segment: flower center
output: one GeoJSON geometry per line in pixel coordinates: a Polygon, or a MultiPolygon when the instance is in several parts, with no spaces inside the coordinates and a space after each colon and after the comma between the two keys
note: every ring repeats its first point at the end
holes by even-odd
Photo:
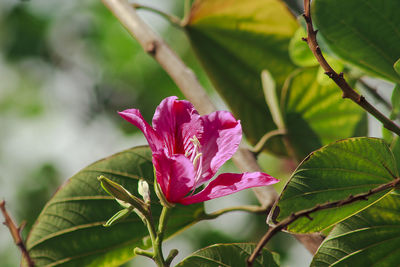
{"type": "Polygon", "coordinates": [[[197,184],[201,176],[202,172],[202,153],[200,152],[201,146],[201,145],[197,137],[195,135],[189,140],[192,142],[193,146],[192,150],[186,152],[185,156],[188,157],[193,164],[195,172],[195,178],[193,190],[197,187],[197,184]],[[190,159],[189,157],[190,154],[190,159]]]}

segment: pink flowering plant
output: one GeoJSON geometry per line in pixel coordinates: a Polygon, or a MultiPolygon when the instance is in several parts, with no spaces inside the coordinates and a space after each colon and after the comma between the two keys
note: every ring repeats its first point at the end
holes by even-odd
{"type": "MultiPolygon", "coordinates": [[[[175,267],[210,266],[287,266],[289,261],[305,267],[311,257],[292,256],[285,251],[281,263],[273,250],[287,246],[285,235],[293,235],[312,255],[311,267],[340,266],[399,266],[400,258],[400,58],[400,0],[192,0],[168,1],[168,7],[177,14],[169,14],[157,7],[126,0],[103,0],[71,5],[83,14],[65,15],[71,8],[45,8],[39,13],[33,3],[6,3],[0,19],[6,25],[0,53],[0,86],[0,112],[6,115],[2,123],[5,149],[1,150],[0,178],[7,178],[10,170],[2,160],[10,160],[12,166],[24,167],[26,152],[52,144],[59,148],[71,143],[61,139],[71,135],[59,135],[59,131],[43,131],[45,138],[53,133],[53,141],[28,148],[9,148],[17,143],[26,144],[40,133],[24,123],[45,112],[62,122],[53,105],[47,106],[49,84],[62,88],[58,83],[69,77],[86,92],[92,86],[96,100],[76,102],[89,104],[78,110],[90,112],[90,118],[100,110],[108,111],[128,128],[141,130],[149,145],[132,147],[97,161],[79,171],[60,187],[38,215],[30,212],[37,206],[30,200],[43,200],[49,183],[43,179],[56,173],[47,163],[20,185],[22,205],[29,211],[26,241],[0,199],[0,210],[23,259],[20,266],[121,266],[137,255],[148,257],[159,266],[170,267],[178,250],[163,251],[164,241],[203,220],[210,220],[232,211],[246,211],[258,216],[240,237],[215,228],[217,221],[200,230],[190,242],[194,245],[209,244],[183,258],[175,267]],[[226,196],[251,187],[259,204],[231,206],[211,212],[207,211],[226,196]],[[141,18],[141,8],[159,15],[177,27],[172,33],[168,27],[152,27],[150,17],[141,18]],[[218,95],[231,112],[219,111],[200,115],[205,110],[214,110],[208,92],[218,95]],[[163,99],[155,110],[152,122],[147,122],[141,114],[151,113],[164,94],[178,94],[177,87],[189,99],[180,101],[175,95],[163,99]],[[192,51],[199,61],[195,73],[179,58],[179,54],[191,55],[192,51]],[[225,173],[220,169],[231,157],[240,173],[225,173]],[[27,89],[43,87],[43,93],[35,90],[32,105],[25,101],[27,89]],[[146,53],[160,64],[160,68],[151,67],[140,53],[146,53]],[[141,109],[125,109],[125,97],[136,108],[139,104],[134,100],[145,100],[141,109]],[[212,84],[206,91],[198,81],[208,79],[212,84]],[[21,113],[21,127],[14,127],[14,117],[21,113]],[[177,89],[166,82],[165,73],[176,83],[177,89]],[[278,186],[272,186],[279,181],[265,173],[263,169],[280,179],[278,186]],[[84,75],[76,75],[80,65],[84,66],[84,75]],[[138,40],[134,47],[127,32],[138,40]],[[47,17],[46,10],[61,12],[47,17]],[[161,39],[161,34],[169,34],[167,41],[161,39]],[[246,139],[241,146],[242,129],[246,139]],[[275,235],[274,243],[264,248],[275,235]],[[178,49],[175,54],[168,42],[178,49]],[[163,29],[158,35],[152,29],[163,29]],[[31,26],[41,29],[30,32],[31,26]],[[38,83],[47,76],[50,80],[38,83]]],[[[234,220],[225,222],[228,229],[242,230],[234,220]]],[[[31,153],[36,161],[51,153],[31,153]]],[[[57,156],[70,157],[69,149],[57,156]]],[[[4,260],[7,251],[0,254],[0,266],[4,260]]],[[[6,180],[1,189],[10,188],[6,180]]]]}
{"type": "MultiPolygon", "coordinates": [[[[103,176],[99,178],[104,189],[113,196],[124,206],[128,208],[132,206],[131,211],[136,211],[146,224],[153,240],[153,252],[146,251],[136,248],[134,253],[150,257],[160,266],[168,266],[177,252],[173,250],[168,258],[164,259],[161,248],[163,232],[165,230],[169,212],[177,203],[187,205],[202,202],[232,194],[241,190],[254,187],[271,185],[279,181],[265,173],[260,172],[230,173],[222,173],[214,178],[215,174],[225,162],[231,158],[238,148],[242,138],[242,130],[240,121],[235,119],[229,111],[217,111],[210,114],[201,116],[189,101],[177,99],[176,95],[164,99],[156,109],[151,127],[143,118],[139,110],[135,109],[129,109],[119,112],[120,116],[140,129],[146,138],[152,153],[152,161],[154,166],[155,180],[154,185],[156,193],[163,207],[160,219],[159,226],[162,231],[155,232],[150,210],[149,191],[146,183],[139,185],[139,191],[143,198],[143,202],[121,186],[103,176]]],[[[110,225],[122,217],[120,213],[109,220],[110,225]]],[[[127,212],[123,212],[124,217],[127,212]]]]}
{"type": "Polygon", "coordinates": [[[230,112],[224,111],[217,111],[207,115],[200,116],[191,103],[184,100],[178,100],[174,95],[163,100],[157,108],[152,121],[152,127],[144,120],[138,109],[129,109],[119,113],[123,118],[137,127],[142,131],[148,142],[153,154],[153,161],[156,179],[164,199],[169,203],[180,203],[186,205],[201,202],[228,195],[247,188],[269,185],[277,182],[276,179],[267,174],[259,172],[237,174],[231,173],[220,174],[210,182],[220,168],[236,151],[242,138],[242,131],[240,121],[236,120],[230,112]],[[206,188],[195,194],[195,190],[208,182],[206,188]]]}

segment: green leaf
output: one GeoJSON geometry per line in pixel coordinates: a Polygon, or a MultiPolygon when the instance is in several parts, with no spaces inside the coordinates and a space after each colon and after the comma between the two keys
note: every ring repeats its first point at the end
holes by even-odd
{"type": "Polygon", "coordinates": [[[261,74],[261,77],[264,95],[265,95],[265,99],[271,113],[272,119],[279,130],[280,129],[285,129],[285,127],[280,109],[276,92],[276,85],[274,80],[272,76],[269,71],[265,70],[263,70],[261,74]]]}
{"type": "Polygon", "coordinates": [[[396,135],[393,138],[392,142],[390,146],[390,150],[391,149],[393,153],[395,158],[398,171],[400,172],[400,137],[396,135]]]}
{"type": "Polygon", "coordinates": [[[399,74],[400,74],[400,57],[394,64],[393,66],[395,71],[399,74]]]}
{"type": "Polygon", "coordinates": [[[306,67],[315,66],[319,64],[315,57],[311,51],[307,43],[308,42],[303,41],[302,38],[306,37],[307,33],[303,27],[300,27],[296,32],[292,38],[289,45],[289,54],[292,61],[297,65],[301,67],[306,67]]]}
{"type": "Polygon", "coordinates": [[[394,119],[400,114],[400,85],[398,84],[396,84],[393,90],[391,98],[392,107],[393,107],[391,114],[391,118],[394,119]]]}
{"type": "MultiPolygon", "coordinates": [[[[102,189],[97,177],[101,175],[105,175],[115,182],[121,185],[133,194],[137,194],[138,180],[145,179],[149,184],[153,185],[153,167],[151,159],[151,151],[146,147],[136,147],[111,156],[88,166],[72,177],[62,186],[44,208],[29,235],[27,245],[30,255],[38,266],[119,266],[133,257],[133,249],[138,246],[142,248],[149,247],[142,244],[142,240],[148,235],[147,230],[141,220],[135,213],[131,213],[127,218],[109,227],[103,227],[104,223],[121,209],[120,205],[102,189]]],[[[202,204],[185,206],[178,205],[173,209],[167,230],[167,236],[170,236],[195,222],[198,215],[201,215],[204,211],[202,204]]],[[[151,206],[156,222],[161,212],[161,205],[155,201],[151,206]]],[[[154,190],[150,193],[155,196],[154,190]]]]}
{"type": "MultiPolygon", "coordinates": [[[[246,265],[246,261],[256,246],[255,244],[243,243],[234,243],[232,244],[216,244],[199,250],[194,253],[179,263],[176,267],[197,267],[195,266],[203,267],[201,266],[214,267],[226,266],[233,267],[241,267],[246,265]]],[[[263,249],[261,253],[254,262],[253,266],[259,266],[278,267],[278,255],[272,253],[266,249],[263,249]]]]}
{"type": "MultiPolygon", "coordinates": [[[[354,195],[366,192],[382,184],[389,182],[399,175],[393,154],[383,140],[363,137],[343,140],[324,147],[312,153],[299,165],[286,186],[277,204],[274,208],[272,221],[278,222],[298,211],[311,208],[319,204],[342,200],[354,195]]],[[[298,233],[307,233],[321,231],[363,210],[387,194],[391,190],[386,190],[369,197],[368,200],[359,201],[337,208],[319,211],[311,214],[312,220],[302,217],[290,225],[287,230],[298,233]]]]}
{"type": "MultiPolygon", "coordinates": [[[[264,100],[263,92],[260,77],[261,71],[265,69],[269,71],[275,81],[279,93],[286,78],[295,68],[288,55],[288,46],[291,38],[298,27],[296,20],[281,0],[253,0],[249,1],[235,0],[197,0],[191,10],[190,20],[186,26],[187,34],[196,53],[217,90],[226,101],[236,116],[242,120],[244,133],[253,146],[266,133],[276,129],[264,100]]],[[[270,143],[268,148],[278,154],[286,154],[280,139],[276,138],[270,143]]]]}
{"type": "Polygon", "coordinates": [[[317,28],[332,51],[334,52],[344,60],[357,66],[370,73],[395,82],[400,82],[400,77],[393,68],[394,63],[400,57],[400,31],[398,25],[400,25],[400,17],[398,11],[400,8],[400,1],[392,0],[325,0],[315,0],[313,3],[312,15],[317,28]]]}
{"type": "Polygon", "coordinates": [[[294,150],[297,158],[301,160],[311,152],[331,142],[353,136],[360,133],[356,133],[360,123],[366,124],[365,116],[365,112],[356,105],[350,101],[342,99],[341,91],[337,87],[332,81],[324,86],[317,82],[318,68],[309,68],[295,72],[287,82],[282,94],[282,107],[286,126],[290,143],[294,150]]]}
{"type": "Polygon", "coordinates": [[[332,266],[398,266],[400,259],[400,255],[398,252],[400,245],[400,219],[399,215],[400,205],[400,195],[395,194],[391,194],[386,197],[374,205],[352,217],[338,224],[324,241],[314,257],[311,266],[315,267],[332,266]]]}
{"type": "Polygon", "coordinates": [[[133,208],[129,209],[130,208],[125,208],[119,211],[108,220],[103,226],[107,227],[111,226],[116,223],[126,218],[133,210],[133,208]]]}

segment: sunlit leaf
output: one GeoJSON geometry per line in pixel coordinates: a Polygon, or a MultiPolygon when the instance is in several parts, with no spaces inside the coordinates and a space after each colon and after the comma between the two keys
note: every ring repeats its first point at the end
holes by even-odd
{"type": "Polygon", "coordinates": [[[351,137],[357,134],[367,134],[365,133],[355,133],[361,124],[366,124],[365,116],[365,112],[351,101],[343,99],[340,89],[331,81],[325,85],[321,85],[317,80],[317,76],[318,68],[309,68],[296,72],[288,81],[282,95],[282,106],[289,139],[297,157],[301,160],[311,152],[322,146],[340,139],[351,137]]]}
{"type": "Polygon", "coordinates": [[[311,264],[312,267],[335,266],[398,266],[400,259],[400,255],[398,252],[400,245],[400,219],[399,215],[400,207],[400,195],[396,194],[391,194],[386,197],[374,205],[352,217],[338,224],[324,241],[315,256],[311,264]]]}
{"type": "Polygon", "coordinates": [[[392,107],[393,107],[391,116],[394,120],[400,113],[400,85],[398,84],[396,84],[393,90],[391,98],[392,107]]]}
{"type": "Polygon", "coordinates": [[[394,64],[393,66],[395,71],[399,74],[400,74],[400,57],[394,64]]]}
{"type": "MultiPolygon", "coordinates": [[[[189,22],[185,27],[193,47],[215,87],[226,101],[236,116],[242,120],[243,129],[249,141],[254,145],[265,133],[276,129],[264,100],[260,76],[262,70],[266,69],[271,73],[276,83],[279,92],[288,74],[292,72],[295,67],[289,58],[288,51],[289,42],[298,27],[296,20],[282,1],[276,0],[252,0],[248,1],[234,0],[199,0],[193,5],[189,22]]],[[[269,149],[279,154],[286,154],[278,138],[269,144],[269,149]]]]}
{"type": "MultiPolygon", "coordinates": [[[[366,192],[382,184],[389,182],[399,176],[394,156],[384,141],[379,139],[365,137],[342,140],[324,147],[314,152],[301,163],[293,174],[280,197],[279,201],[274,208],[274,221],[280,221],[298,211],[311,208],[319,204],[346,199],[350,196],[366,192]]],[[[300,218],[288,227],[289,231],[300,233],[307,233],[321,231],[361,211],[378,200],[391,190],[386,190],[371,196],[366,200],[358,201],[342,207],[319,211],[311,215],[312,219],[306,218],[300,218]]]]}
{"type": "MultiPolygon", "coordinates": [[[[153,184],[153,166],[151,160],[151,151],[146,147],[137,147],[122,152],[97,162],[85,168],[71,178],[62,186],[51,200],[46,205],[32,229],[27,241],[27,247],[37,266],[119,266],[133,257],[133,249],[138,246],[142,248],[146,248],[142,241],[147,235],[147,230],[139,217],[134,213],[130,214],[127,218],[107,228],[102,225],[122,208],[118,203],[101,188],[100,183],[97,179],[99,175],[104,175],[123,186],[129,191],[139,197],[137,190],[139,179],[145,179],[149,184],[153,184]]],[[[203,213],[203,204],[185,206],[179,205],[174,209],[168,224],[167,237],[171,235],[193,223],[197,217],[203,213]]],[[[155,192],[151,192],[153,201],[152,206],[153,215],[157,221],[161,210],[161,205],[157,202],[155,192]]]]}
{"type": "Polygon", "coordinates": [[[393,65],[400,55],[400,31],[398,25],[400,25],[400,18],[399,14],[400,6],[400,1],[386,0],[315,0],[313,3],[312,15],[317,28],[332,51],[334,52],[344,60],[353,64],[372,74],[388,79],[395,82],[400,82],[400,77],[393,68],[393,65]]]}
{"type": "Polygon", "coordinates": [[[308,46],[307,42],[306,42],[301,39],[307,36],[306,30],[302,27],[299,27],[295,34],[292,38],[289,45],[289,53],[290,57],[295,64],[301,67],[305,67],[314,66],[318,65],[318,62],[308,46]]]}

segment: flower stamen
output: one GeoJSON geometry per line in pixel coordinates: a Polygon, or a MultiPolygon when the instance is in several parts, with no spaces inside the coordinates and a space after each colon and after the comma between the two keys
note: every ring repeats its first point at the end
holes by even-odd
{"type": "Polygon", "coordinates": [[[186,152],[184,156],[189,157],[190,154],[190,160],[193,164],[193,165],[195,172],[195,176],[194,185],[192,190],[192,194],[193,194],[196,188],[202,174],[202,155],[203,155],[200,151],[201,146],[200,142],[196,136],[194,135],[190,140],[191,143],[192,141],[193,147],[191,150],[186,152]]]}
{"type": "Polygon", "coordinates": [[[196,164],[198,160],[202,155],[202,153],[197,153],[197,154],[192,162],[193,162],[194,167],[196,168],[198,166],[196,164]]]}

